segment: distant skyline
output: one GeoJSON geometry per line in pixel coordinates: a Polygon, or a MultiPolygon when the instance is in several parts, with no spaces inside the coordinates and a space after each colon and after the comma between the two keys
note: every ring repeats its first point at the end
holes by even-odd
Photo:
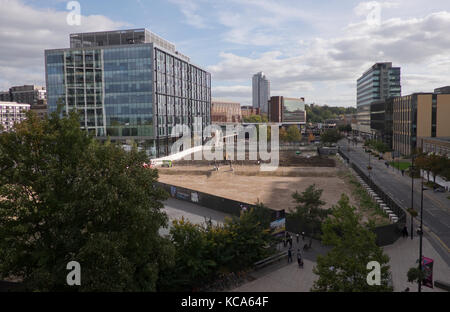
{"type": "Polygon", "coordinates": [[[146,28],[175,44],[180,52],[190,56],[192,61],[211,72],[213,84],[212,97],[238,101],[243,105],[252,105],[252,75],[261,71],[270,78],[272,96],[305,97],[307,103],[335,106],[356,106],[356,80],[375,62],[390,62],[402,68],[402,94],[432,91],[436,88],[450,84],[450,0],[399,0],[377,1],[335,0],[219,0],[148,0],[122,1],[116,0],[80,1],[82,18],[80,26],[69,26],[66,21],[67,13],[66,6],[69,1],[55,0],[0,0],[2,11],[0,28],[0,90],[6,90],[13,85],[32,84],[45,85],[44,49],[69,47],[69,33],[136,28],[146,28]]]}

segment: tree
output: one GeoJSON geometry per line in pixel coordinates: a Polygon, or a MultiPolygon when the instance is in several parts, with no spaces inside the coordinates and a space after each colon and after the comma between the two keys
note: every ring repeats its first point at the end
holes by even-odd
{"type": "Polygon", "coordinates": [[[345,124],[347,125],[342,125],[338,126],[338,130],[341,132],[347,132],[347,133],[352,131],[352,128],[350,124],[345,124]]]}
{"type": "Polygon", "coordinates": [[[284,142],[288,141],[288,135],[286,129],[282,127],[279,131],[279,137],[280,141],[284,142]]]}
{"type": "Polygon", "coordinates": [[[301,133],[297,126],[294,125],[290,125],[287,131],[287,137],[290,142],[297,142],[301,141],[302,137],[301,133]]]}
{"type": "Polygon", "coordinates": [[[158,176],[156,170],[144,169],[141,164],[147,159],[146,154],[135,149],[128,153],[115,144],[100,144],[80,129],[78,114],[61,117],[59,111],[51,114],[49,119],[41,121],[32,113],[28,114],[28,119],[15,126],[15,131],[0,134],[0,208],[0,278],[15,276],[22,278],[27,288],[33,291],[154,291],[160,270],[171,264],[174,252],[169,241],[158,235],[158,230],[167,223],[167,217],[161,209],[167,193],[153,186],[158,176]],[[67,265],[71,261],[78,261],[81,266],[81,285],[75,289],[66,285],[67,265]]]}
{"type": "Polygon", "coordinates": [[[439,155],[436,154],[432,154],[428,156],[429,158],[430,166],[430,170],[433,176],[433,182],[436,183],[436,177],[441,174],[446,170],[448,161],[446,157],[439,155]]]}
{"type": "Polygon", "coordinates": [[[317,230],[320,229],[320,225],[327,216],[328,215],[328,211],[321,208],[321,206],[325,205],[326,203],[320,199],[322,194],[323,190],[316,188],[315,184],[308,187],[304,192],[300,194],[296,192],[292,195],[297,204],[293,216],[299,218],[308,228],[310,232],[310,241],[309,246],[312,247],[312,238],[317,230]]]}
{"type": "Polygon", "coordinates": [[[413,283],[419,283],[419,281],[423,281],[424,280],[426,276],[424,271],[419,268],[419,266],[417,267],[413,267],[408,270],[407,274],[408,282],[413,283]]]}
{"type": "Polygon", "coordinates": [[[318,256],[317,264],[312,271],[319,277],[311,290],[321,292],[377,292],[392,291],[392,287],[389,286],[389,280],[390,276],[388,263],[390,258],[383,253],[382,249],[375,244],[376,237],[373,232],[361,224],[360,216],[356,213],[356,209],[350,205],[348,197],[344,193],[337,205],[332,208],[332,215],[322,224],[322,243],[333,247],[325,256],[318,256]],[[375,285],[370,286],[367,281],[369,271],[367,268],[368,263],[376,260],[380,265],[380,286],[375,285]]]}
{"type": "Polygon", "coordinates": [[[267,123],[268,121],[268,119],[266,115],[251,115],[243,118],[244,122],[249,123],[267,123]]]}
{"type": "Polygon", "coordinates": [[[342,137],[336,129],[325,130],[321,135],[321,140],[324,144],[331,143],[337,143],[342,137]]]}
{"type": "Polygon", "coordinates": [[[211,257],[211,252],[213,249],[213,243],[209,242],[207,236],[207,227],[202,225],[194,224],[182,218],[181,220],[174,220],[170,232],[170,236],[176,252],[174,265],[167,270],[161,273],[161,277],[158,286],[159,290],[164,291],[182,291],[191,290],[207,282],[212,279],[218,265],[218,261],[215,257],[211,257]]]}
{"type": "Polygon", "coordinates": [[[414,167],[415,166],[418,168],[427,172],[427,177],[429,181],[429,177],[431,170],[431,162],[429,157],[425,154],[421,154],[415,159],[414,163],[414,167]]]}
{"type": "Polygon", "coordinates": [[[275,240],[270,233],[270,211],[262,204],[258,204],[256,207],[241,213],[240,217],[227,218],[223,225],[215,225],[210,222],[206,222],[201,225],[195,225],[183,219],[179,221],[174,221],[170,232],[170,236],[176,250],[175,263],[172,267],[162,273],[159,283],[159,290],[166,291],[185,291],[201,287],[212,282],[220,273],[237,272],[251,267],[253,263],[268,256],[272,250],[265,248],[275,240]]]}

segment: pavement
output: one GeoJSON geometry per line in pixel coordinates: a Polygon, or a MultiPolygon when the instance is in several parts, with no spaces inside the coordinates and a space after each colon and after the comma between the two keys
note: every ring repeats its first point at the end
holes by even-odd
{"type": "MultiPolygon", "coordinates": [[[[237,292],[309,292],[317,277],[312,271],[318,255],[327,253],[329,247],[322,246],[319,241],[313,240],[312,249],[307,251],[301,251],[304,264],[304,268],[299,268],[296,260],[297,250],[310,241],[306,236],[304,242],[300,235],[298,244],[293,234],[293,262],[288,264],[287,257],[272,265],[251,273],[251,281],[230,291],[237,292]]],[[[399,238],[395,244],[384,247],[385,254],[389,255],[394,291],[402,291],[409,287],[411,292],[417,292],[417,285],[408,282],[406,273],[415,263],[418,258],[419,248],[419,239],[399,238]]],[[[164,208],[171,221],[183,217],[194,223],[199,224],[210,218],[215,223],[223,223],[228,214],[223,213],[188,202],[171,198],[164,202],[164,208]]],[[[428,238],[423,237],[423,255],[434,260],[433,274],[435,279],[450,283],[450,269],[448,264],[428,238]]],[[[434,291],[438,292],[443,291],[437,288],[431,289],[423,286],[422,291],[427,292],[434,291]]],[[[281,243],[278,247],[279,251],[288,250],[281,243]]],[[[169,229],[161,229],[163,233],[168,234],[169,229]]]]}
{"type": "MultiPolygon", "coordinates": [[[[412,240],[409,238],[400,238],[397,242],[392,245],[386,246],[384,248],[385,253],[390,256],[390,262],[394,291],[404,291],[407,287],[410,288],[410,292],[418,292],[418,285],[407,282],[407,273],[409,269],[418,265],[416,262],[419,257],[419,240],[417,239],[412,240]]],[[[423,237],[423,256],[430,258],[434,260],[433,267],[433,280],[438,280],[450,283],[450,268],[443,258],[436,250],[427,238],[423,237]]],[[[437,288],[422,287],[422,292],[445,292],[444,290],[437,288]]]]}
{"type": "MultiPolygon", "coordinates": [[[[293,234],[292,257],[293,262],[289,263],[287,257],[274,264],[268,266],[259,270],[250,273],[251,281],[237,288],[230,290],[233,292],[309,292],[317,276],[311,271],[316,264],[317,256],[321,254],[325,254],[330,248],[321,245],[319,241],[313,239],[312,248],[307,251],[302,251],[303,244],[309,244],[309,238],[305,237],[304,242],[300,236],[298,244],[293,234]],[[303,268],[299,268],[297,261],[297,250],[300,249],[304,264],[303,268]]],[[[284,251],[288,249],[289,245],[285,247],[281,243],[278,247],[279,251],[284,251]]]]}
{"type": "MultiPolygon", "coordinates": [[[[430,242],[447,264],[450,265],[450,201],[446,198],[449,194],[434,193],[431,189],[424,191],[423,206],[423,213],[424,235],[430,242]]],[[[406,175],[402,176],[401,172],[395,169],[391,165],[388,169],[385,164],[385,160],[379,160],[371,155],[370,164],[372,168],[371,175],[372,180],[386,193],[398,203],[405,210],[411,207],[411,189],[412,179],[406,175]]],[[[341,151],[350,158],[350,161],[356,164],[368,175],[369,154],[365,153],[361,143],[356,147],[350,144],[350,152],[347,140],[340,141],[341,151]]],[[[420,218],[421,193],[420,186],[420,179],[414,179],[414,190],[413,201],[414,209],[419,212],[419,217],[415,218],[414,223],[414,240],[418,240],[418,236],[416,232],[420,218]]],[[[411,217],[407,214],[408,229],[410,232],[411,222],[411,217]]]]}
{"type": "Polygon", "coordinates": [[[172,198],[167,199],[169,200],[164,201],[164,207],[163,211],[166,212],[169,218],[169,224],[168,228],[161,228],[159,232],[161,236],[169,234],[170,229],[173,220],[184,218],[192,223],[197,224],[201,224],[205,222],[205,220],[211,220],[213,224],[223,224],[226,217],[231,217],[231,215],[226,214],[219,211],[214,210],[192,203],[172,198]]]}
{"type": "MultiPolygon", "coordinates": [[[[304,263],[304,267],[299,269],[296,259],[296,252],[293,255],[293,262],[288,264],[287,259],[251,274],[254,280],[230,291],[233,292],[309,292],[318,276],[313,273],[313,268],[316,264],[317,255],[326,253],[327,248],[321,246],[319,242],[313,241],[313,248],[314,252],[302,252],[304,263]]],[[[390,258],[389,262],[392,279],[392,283],[395,292],[403,292],[407,287],[412,292],[417,292],[418,288],[417,284],[407,282],[407,271],[412,267],[417,266],[416,261],[419,257],[419,241],[408,238],[400,238],[396,243],[383,247],[384,251],[390,258]]],[[[433,269],[433,279],[450,283],[450,271],[449,267],[442,257],[438,254],[427,238],[423,238],[423,255],[434,260],[433,269]]],[[[422,287],[422,292],[445,292],[445,289],[422,287]]],[[[294,243],[295,252],[297,248],[294,243]]]]}

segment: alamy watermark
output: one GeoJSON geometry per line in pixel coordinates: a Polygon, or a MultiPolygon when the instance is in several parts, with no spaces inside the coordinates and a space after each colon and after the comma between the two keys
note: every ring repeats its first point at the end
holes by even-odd
{"type": "Polygon", "coordinates": [[[366,280],[368,285],[371,286],[380,286],[381,284],[381,266],[379,262],[375,261],[372,261],[367,264],[366,268],[370,271],[367,276],[366,280]]]}
{"type": "Polygon", "coordinates": [[[79,262],[75,261],[69,261],[71,262],[67,263],[66,268],[68,270],[72,270],[67,274],[66,279],[67,285],[72,286],[80,286],[81,284],[81,267],[79,262]]]}
{"type": "Polygon", "coordinates": [[[67,3],[66,9],[70,11],[68,14],[66,18],[67,24],[70,26],[80,26],[81,24],[81,4],[77,1],[71,1],[67,3]]]}
{"type": "Polygon", "coordinates": [[[192,153],[187,154],[183,160],[199,160],[218,161],[227,160],[231,161],[238,160],[246,160],[248,151],[248,160],[255,161],[260,161],[260,171],[275,171],[279,165],[279,125],[270,125],[270,152],[268,141],[268,128],[267,124],[253,125],[244,126],[239,124],[235,125],[226,125],[225,134],[220,126],[214,124],[206,126],[202,132],[201,127],[201,118],[196,118],[193,127],[193,137],[189,125],[177,125],[172,128],[171,137],[180,137],[171,147],[171,155],[191,149],[192,153]],[[224,160],[224,151],[227,158],[224,160]]]}

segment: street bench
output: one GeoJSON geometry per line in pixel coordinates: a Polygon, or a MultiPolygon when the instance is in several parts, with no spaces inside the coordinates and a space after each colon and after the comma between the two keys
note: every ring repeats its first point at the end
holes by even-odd
{"type": "Polygon", "coordinates": [[[264,267],[268,265],[278,261],[282,259],[286,259],[288,254],[287,250],[282,252],[278,253],[267,258],[254,263],[254,265],[255,269],[259,269],[264,267]]]}
{"type": "Polygon", "coordinates": [[[435,280],[434,282],[434,286],[441,289],[448,291],[450,291],[450,283],[444,282],[445,281],[435,280]]]}

